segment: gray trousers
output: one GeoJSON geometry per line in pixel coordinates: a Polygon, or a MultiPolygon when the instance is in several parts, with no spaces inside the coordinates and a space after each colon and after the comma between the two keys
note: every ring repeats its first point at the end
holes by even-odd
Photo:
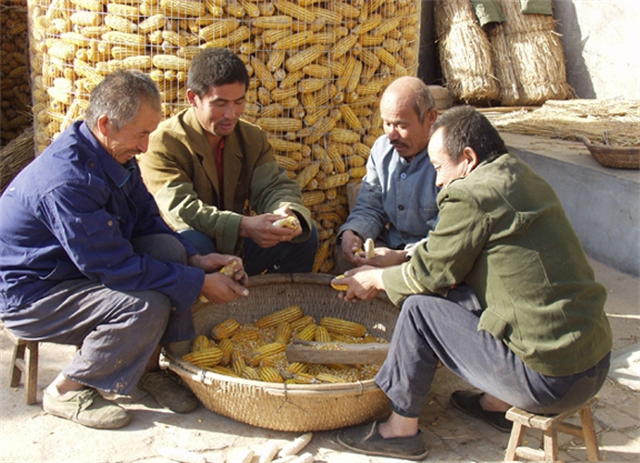
{"type": "Polygon", "coordinates": [[[422,295],[409,297],[403,305],[392,339],[389,354],[375,379],[376,383],[390,399],[394,412],[406,417],[418,417],[428,395],[439,361],[461,378],[477,388],[490,394],[512,405],[536,414],[558,414],[580,405],[600,391],[608,372],[610,353],[595,366],[583,372],[568,376],[555,377],[543,375],[531,369],[502,342],[484,330],[478,331],[480,308],[474,293],[467,285],[451,290],[447,298],[422,295]]]}
{"type": "MultiPolygon", "coordinates": [[[[67,281],[59,284],[44,297],[16,312],[2,314],[5,326],[23,339],[81,346],[62,372],[66,378],[103,391],[120,394],[130,393],[142,375],[148,361],[159,344],[169,322],[172,306],[169,298],[158,291],[115,291],[105,287],[98,282],[83,279],[67,281]]],[[[161,260],[186,264],[187,255],[181,243],[171,235],[152,235],[132,242],[137,253],[150,255],[161,260]]]]}

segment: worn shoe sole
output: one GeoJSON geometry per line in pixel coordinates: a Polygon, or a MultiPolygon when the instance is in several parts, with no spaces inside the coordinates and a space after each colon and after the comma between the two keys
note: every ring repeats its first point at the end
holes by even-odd
{"type": "Polygon", "coordinates": [[[45,391],[43,398],[43,410],[49,414],[72,421],[87,427],[99,429],[116,429],[121,428],[130,423],[132,417],[125,409],[114,403],[102,397],[96,390],[90,389],[86,389],[79,392],[71,399],[66,401],[60,400],[52,396],[45,391]]]}
{"type": "Polygon", "coordinates": [[[386,439],[381,436],[378,431],[378,422],[371,423],[346,429],[339,432],[337,436],[337,441],[344,447],[357,453],[379,456],[398,458],[407,460],[420,461],[424,460],[428,456],[428,451],[424,445],[421,430],[416,436],[408,437],[390,438],[386,439]]]}
{"type": "Polygon", "coordinates": [[[506,433],[511,433],[513,423],[505,418],[505,413],[501,412],[493,412],[482,409],[480,402],[480,398],[484,393],[476,393],[469,391],[457,391],[451,394],[450,400],[451,404],[459,410],[470,416],[481,420],[499,430],[506,433]]]}
{"type": "Polygon", "coordinates": [[[151,372],[144,375],[138,383],[137,387],[153,396],[161,406],[179,414],[184,414],[189,413],[196,409],[199,403],[196,397],[190,389],[179,383],[179,380],[171,374],[163,370],[164,371],[151,372]]]}

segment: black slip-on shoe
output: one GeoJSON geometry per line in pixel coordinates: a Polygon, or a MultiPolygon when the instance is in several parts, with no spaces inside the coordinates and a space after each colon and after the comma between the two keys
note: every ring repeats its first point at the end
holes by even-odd
{"type": "Polygon", "coordinates": [[[417,435],[409,437],[384,438],[379,434],[378,427],[378,421],[371,423],[341,430],[337,436],[338,442],[344,447],[357,453],[405,459],[419,461],[423,460],[427,457],[428,451],[422,439],[422,431],[419,431],[417,435]]]}
{"type": "Polygon", "coordinates": [[[452,405],[468,415],[484,421],[500,431],[507,433],[511,432],[513,423],[505,418],[505,412],[495,412],[484,410],[480,404],[480,399],[485,393],[477,393],[469,391],[457,391],[451,394],[450,400],[452,405]]]}

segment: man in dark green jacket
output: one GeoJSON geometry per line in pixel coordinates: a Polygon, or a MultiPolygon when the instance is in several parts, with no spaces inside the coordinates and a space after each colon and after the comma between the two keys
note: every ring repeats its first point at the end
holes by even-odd
{"type": "Polygon", "coordinates": [[[252,275],[268,272],[311,272],[318,244],[317,230],[312,222],[309,211],[302,203],[300,188],[277,163],[265,133],[258,127],[240,119],[245,107],[245,94],[249,85],[249,75],[243,62],[229,49],[211,48],[203,50],[192,62],[187,81],[187,97],[192,107],[161,123],[150,138],[148,151],[140,157],[140,165],[144,181],[156,200],[165,220],[203,253],[216,252],[243,256],[247,274],[252,275]],[[298,225],[292,229],[273,225],[285,216],[296,217],[298,225]]]}
{"type": "Polygon", "coordinates": [[[346,300],[370,299],[383,290],[402,309],[392,340],[389,354],[375,381],[391,400],[393,413],[387,421],[344,430],[337,437],[342,444],[357,452],[422,460],[427,454],[417,422],[439,362],[483,392],[457,391],[450,396],[453,406],[508,433],[512,424],[503,415],[513,405],[533,413],[558,414],[580,405],[598,392],[608,374],[612,335],[604,309],[606,290],[597,282],[579,241],[553,189],[517,156],[509,153],[497,131],[484,116],[469,106],[451,109],[435,121],[428,149],[438,177],[440,219],[428,242],[418,247],[409,262],[385,269],[363,268],[348,271],[340,282],[350,287],[342,296],[346,300]]]}

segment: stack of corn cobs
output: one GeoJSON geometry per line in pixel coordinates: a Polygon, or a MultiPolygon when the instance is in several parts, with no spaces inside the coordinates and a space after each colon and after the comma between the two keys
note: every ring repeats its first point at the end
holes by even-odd
{"type": "Polygon", "coordinates": [[[204,47],[230,47],[245,62],[251,78],[244,118],[259,125],[267,132],[278,162],[302,186],[304,203],[312,210],[320,235],[320,247],[314,271],[327,273],[334,267],[333,252],[336,231],[348,214],[345,184],[362,180],[370,147],[382,131],[378,105],[382,90],[396,77],[416,74],[418,62],[420,2],[415,0],[106,0],[33,0],[28,2],[32,50],[32,79],[37,151],[41,150],[74,120],[82,117],[88,103],[89,93],[104,76],[116,69],[131,68],[145,71],[156,81],[162,93],[164,115],[169,116],[187,107],[185,83],[191,59],[204,47]]]}
{"type": "Polygon", "coordinates": [[[338,383],[368,380],[373,378],[381,365],[339,365],[309,364],[297,362],[287,362],[285,352],[287,345],[294,340],[325,342],[329,348],[337,342],[355,343],[382,342],[387,341],[369,335],[365,326],[355,322],[333,317],[324,317],[317,323],[311,315],[305,315],[299,305],[292,305],[277,311],[248,324],[241,324],[234,319],[227,319],[213,327],[209,336],[201,335],[194,340],[190,352],[182,356],[184,360],[200,368],[224,375],[268,382],[303,384],[338,383]]]}

